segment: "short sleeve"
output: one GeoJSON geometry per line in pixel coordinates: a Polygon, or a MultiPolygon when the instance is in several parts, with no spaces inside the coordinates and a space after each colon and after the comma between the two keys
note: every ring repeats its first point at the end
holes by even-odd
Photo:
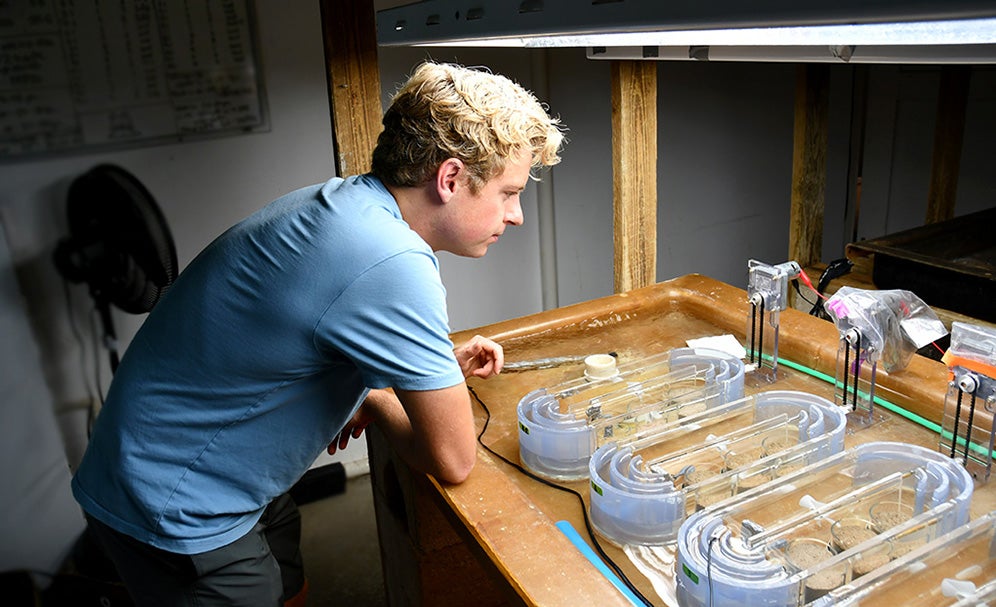
{"type": "Polygon", "coordinates": [[[454,355],[449,333],[445,290],[440,280],[435,257],[427,251],[407,250],[384,260],[363,272],[337,297],[320,320],[315,333],[316,344],[321,349],[330,348],[351,360],[359,369],[368,388],[394,387],[407,390],[435,390],[459,384],[465,379],[454,355]]]}

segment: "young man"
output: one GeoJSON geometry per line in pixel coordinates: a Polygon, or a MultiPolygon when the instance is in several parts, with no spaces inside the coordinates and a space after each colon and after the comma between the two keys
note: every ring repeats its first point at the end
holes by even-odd
{"type": "Polygon", "coordinates": [[[92,527],[139,605],[278,605],[298,588],[282,589],[281,572],[268,542],[268,528],[295,523],[285,495],[326,446],[333,453],[374,422],[412,466],[451,484],[465,480],[476,460],[475,428],[465,378],[497,375],[504,363],[501,346],[481,336],[453,349],[435,251],[480,258],[509,226],[523,223],[519,198],[533,167],[556,164],[563,137],[557,125],[532,95],[504,77],[451,65],[427,63],[419,67],[393,98],[374,154],[372,173],[303,188],[278,199],[223,234],[191,262],[133,339],[116,373],[72,488],[92,527]]]}

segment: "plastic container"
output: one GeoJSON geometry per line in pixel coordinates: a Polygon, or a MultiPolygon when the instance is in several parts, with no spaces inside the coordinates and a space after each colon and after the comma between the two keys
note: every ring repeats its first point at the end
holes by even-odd
{"type": "MultiPolygon", "coordinates": [[[[841,452],[689,516],[678,531],[675,593],[681,606],[736,605],[794,606],[826,600],[837,591],[826,586],[834,579],[841,585],[852,584],[891,566],[891,559],[904,558],[895,546],[913,538],[932,539],[967,523],[973,486],[971,476],[957,463],[932,450],[903,443],[874,442],[841,452]],[[787,550],[793,539],[809,536],[830,544],[836,554],[804,569],[792,565],[787,550]],[[870,513],[872,505],[904,496],[913,503],[914,517],[905,523],[888,529],[874,526],[870,513]],[[854,526],[867,535],[845,541],[843,528],[854,526]]],[[[900,601],[873,604],[905,604],[900,601]]],[[[906,554],[921,552],[921,547],[906,554]]]]}
{"type": "Polygon", "coordinates": [[[689,513],[770,481],[784,468],[797,469],[843,450],[845,413],[828,400],[804,392],[770,391],[747,397],[675,420],[633,440],[608,442],[596,450],[590,461],[589,472],[591,482],[590,513],[593,527],[600,535],[617,544],[660,545],[674,540],[681,524],[689,513]],[[792,433],[797,441],[784,451],[762,457],[762,439],[775,433],[792,433]],[[690,465],[695,473],[702,466],[713,474],[683,475],[690,465]],[[732,455],[751,453],[741,464],[732,455]]]}
{"type": "Polygon", "coordinates": [[[914,515],[914,505],[909,501],[905,501],[889,499],[876,502],[871,505],[869,509],[869,515],[874,528],[879,533],[902,524],[911,519],[914,515]]]}
{"type": "MultiPolygon", "coordinates": [[[[901,605],[905,607],[937,607],[993,605],[996,595],[996,513],[989,513],[902,554],[896,555],[893,549],[893,560],[886,565],[833,590],[814,604],[824,607],[835,605],[852,607],[871,605],[901,605]]],[[[925,515],[917,515],[896,528],[900,535],[926,537],[930,528],[919,521],[925,515]]],[[[896,536],[890,538],[895,548],[896,536]]]]}
{"type": "Polygon", "coordinates": [[[850,516],[836,520],[830,527],[833,548],[836,552],[842,552],[877,536],[878,533],[870,520],[853,516],[850,516]]]}
{"type": "MultiPolygon", "coordinates": [[[[790,571],[803,572],[818,568],[836,555],[836,551],[832,548],[825,538],[807,537],[802,537],[789,540],[784,552],[783,557],[790,571]]],[[[819,574],[808,576],[804,591],[806,603],[814,600],[824,595],[831,590],[841,585],[846,577],[846,568],[842,566],[823,569],[819,574]]]]}
{"type": "Polygon", "coordinates": [[[743,362],[728,354],[712,350],[681,348],[616,366],[612,372],[605,361],[595,365],[594,373],[549,387],[535,390],[521,398],[517,407],[520,459],[530,471],[552,480],[579,480],[588,477],[588,464],[592,453],[601,444],[646,432],[677,417],[723,404],[732,395],[743,396],[743,362]]]}

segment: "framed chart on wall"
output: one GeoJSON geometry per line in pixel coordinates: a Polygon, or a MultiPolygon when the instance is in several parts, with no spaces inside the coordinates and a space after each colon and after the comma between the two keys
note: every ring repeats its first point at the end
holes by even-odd
{"type": "Polygon", "coordinates": [[[269,130],[269,124],[264,83],[259,57],[253,0],[30,0],[22,2],[0,0],[0,161],[7,162],[57,154],[165,143],[269,130]]]}

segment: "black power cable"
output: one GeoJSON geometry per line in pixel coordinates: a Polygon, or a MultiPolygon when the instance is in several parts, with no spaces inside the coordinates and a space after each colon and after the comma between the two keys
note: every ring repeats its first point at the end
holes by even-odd
{"type": "Polygon", "coordinates": [[[708,580],[709,602],[709,607],[713,607],[714,601],[713,586],[712,581],[713,579],[711,570],[712,564],[712,555],[714,543],[719,539],[718,536],[714,536],[709,539],[707,554],[707,562],[706,575],[708,580]]]}
{"type": "MultiPolygon", "coordinates": [[[[825,292],[831,281],[849,273],[853,267],[853,262],[846,258],[841,258],[829,262],[827,266],[821,274],[816,286],[817,293],[821,295],[825,292]]],[[[818,296],[808,314],[825,319],[830,319],[824,309],[823,300],[818,296]]]]}
{"type": "Polygon", "coordinates": [[[475,400],[483,409],[486,415],[484,425],[477,437],[478,443],[491,454],[526,476],[552,488],[572,494],[577,498],[581,508],[586,529],[594,547],[600,557],[605,563],[619,578],[632,593],[648,607],[653,607],[653,603],[642,594],[628,578],[621,569],[604,551],[596,537],[589,518],[583,496],[578,491],[554,483],[531,472],[497,452],[487,445],[483,443],[482,438],[488,427],[491,417],[490,410],[472,387],[468,386],[468,390],[475,400]]]}
{"type": "Polygon", "coordinates": [[[806,297],[803,294],[799,285],[799,279],[791,280],[791,283],[795,290],[797,294],[803,301],[811,306],[819,306],[818,302],[811,301],[806,297]]]}

